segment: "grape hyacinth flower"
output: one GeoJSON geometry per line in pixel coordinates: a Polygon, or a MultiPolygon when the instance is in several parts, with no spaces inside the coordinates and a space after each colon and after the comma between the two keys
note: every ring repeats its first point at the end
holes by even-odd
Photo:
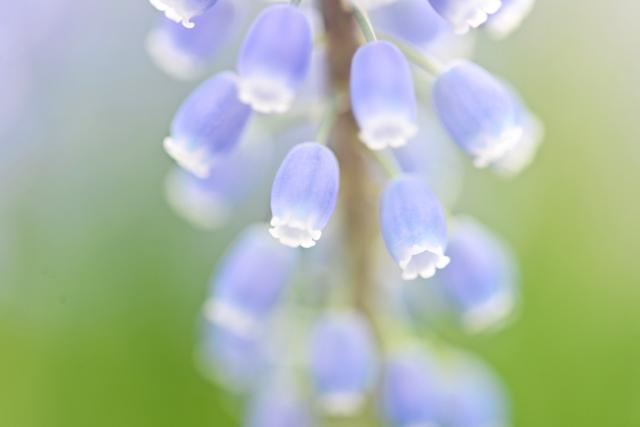
{"type": "Polygon", "coordinates": [[[237,64],[237,71],[239,75],[239,96],[242,102],[249,104],[255,111],[263,113],[283,113],[290,109],[296,93],[305,79],[310,63],[312,48],[312,38],[310,25],[304,13],[294,6],[283,4],[268,7],[257,17],[247,35],[239,53],[237,64]]]}
{"type": "Polygon", "coordinates": [[[261,225],[255,225],[245,230],[236,240],[220,262],[220,266],[211,283],[211,293],[205,309],[207,319],[236,333],[246,335],[254,332],[264,318],[271,313],[280,299],[285,287],[293,272],[297,254],[289,248],[278,244],[270,237],[265,227],[261,225]]]}
{"type": "Polygon", "coordinates": [[[444,254],[447,244],[447,229],[444,211],[439,202],[424,181],[417,176],[406,175],[398,178],[387,184],[383,194],[380,212],[380,217],[383,237],[387,248],[402,270],[402,277],[406,280],[411,280],[418,277],[429,278],[435,274],[436,270],[446,267],[450,259],[444,254]]]}
{"type": "Polygon", "coordinates": [[[470,28],[476,28],[485,23],[490,15],[494,14],[500,10],[502,4],[501,0],[428,0],[434,9],[446,20],[451,24],[455,32],[462,34],[468,32],[470,28]]]}
{"type": "Polygon", "coordinates": [[[316,388],[324,408],[328,413],[338,415],[350,415],[360,409],[372,384],[375,365],[375,354],[373,338],[367,322],[354,312],[328,314],[318,321],[312,333],[311,354],[311,369],[316,388]]]}
{"type": "Polygon", "coordinates": [[[184,102],[176,113],[171,126],[171,136],[164,139],[164,147],[167,153],[182,167],[197,176],[203,178],[207,176],[217,159],[230,151],[237,145],[251,115],[251,109],[237,99],[236,77],[231,72],[224,72],[214,76],[200,85],[184,102]]]}
{"type": "Polygon", "coordinates": [[[485,27],[491,35],[497,38],[503,38],[509,35],[519,27],[532,10],[536,0],[502,0],[502,5],[501,9],[487,20],[485,27]]]}
{"type": "Polygon", "coordinates": [[[191,20],[191,19],[204,13],[216,4],[217,0],[149,0],[152,5],[158,10],[163,12],[167,18],[178,23],[180,23],[186,28],[193,28],[195,24],[191,20]]]}
{"type": "Polygon", "coordinates": [[[361,46],[354,56],[351,68],[351,99],[354,115],[360,128],[360,138],[371,149],[378,150],[388,147],[394,148],[403,145],[417,132],[416,113],[416,99],[410,67],[404,55],[391,43],[384,41],[374,41],[361,46]]]}
{"type": "Polygon", "coordinates": [[[331,150],[321,144],[310,142],[296,145],[287,155],[283,161],[277,173],[272,187],[271,200],[272,219],[270,233],[285,246],[309,248],[313,246],[320,237],[334,210],[336,204],[339,186],[339,170],[337,160],[331,150]]]}
{"type": "Polygon", "coordinates": [[[313,427],[313,420],[310,411],[294,386],[287,384],[279,384],[267,384],[254,399],[249,409],[248,417],[244,425],[246,427],[313,427]]]}
{"type": "Polygon", "coordinates": [[[230,0],[219,0],[214,6],[193,20],[197,27],[189,29],[164,17],[160,19],[157,26],[150,33],[147,39],[147,50],[150,56],[157,65],[168,74],[178,79],[190,79],[202,73],[229,39],[232,34],[238,18],[238,7],[230,0]]]}
{"type": "Polygon", "coordinates": [[[508,87],[481,67],[466,61],[462,61],[438,77],[433,87],[433,99],[439,117],[452,139],[468,154],[472,157],[476,167],[484,168],[498,161],[510,151],[522,137],[523,129],[518,120],[518,104],[508,87]]]}
{"type": "Polygon", "coordinates": [[[394,427],[437,426],[441,415],[442,399],[442,380],[434,360],[425,352],[417,350],[405,351],[392,355],[385,365],[385,371],[382,383],[382,406],[385,417],[390,425],[394,427]]]}
{"type": "Polygon", "coordinates": [[[516,272],[512,255],[504,243],[478,222],[469,218],[458,218],[453,227],[448,248],[448,254],[451,258],[451,263],[438,277],[438,283],[459,314],[464,326],[471,331],[479,331],[496,325],[505,320],[512,312],[517,299],[516,272]]]}

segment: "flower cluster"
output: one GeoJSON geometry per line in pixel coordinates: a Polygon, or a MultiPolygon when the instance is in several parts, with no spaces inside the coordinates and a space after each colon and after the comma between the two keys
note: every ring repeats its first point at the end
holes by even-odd
{"type": "Polygon", "coordinates": [[[271,182],[270,220],[249,225],[227,250],[213,276],[203,312],[200,359],[206,372],[247,398],[246,426],[305,427],[336,417],[380,416],[389,426],[503,427],[509,424],[506,394],[492,371],[479,360],[434,338],[442,321],[452,322],[469,333],[492,329],[509,319],[518,301],[517,270],[510,249],[486,227],[470,217],[452,214],[461,183],[462,154],[473,166],[513,177],[530,163],[542,138],[542,126],[509,84],[468,59],[477,28],[499,38],[511,33],[530,11],[534,0],[325,0],[269,4],[223,0],[149,0],[166,15],[148,37],[148,53],[163,70],[179,79],[197,78],[214,66],[227,69],[223,51],[244,28],[233,71],[220,71],[200,84],[178,109],[163,147],[177,165],[167,182],[167,195],[175,210],[200,228],[220,227],[232,214],[247,210],[261,212],[261,206],[242,209],[244,200],[266,180],[271,182]],[[271,158],[281,158],[277,170],[271,170],[271,158]],[[377,203],[379,211],[363,208],[377,203]]]}

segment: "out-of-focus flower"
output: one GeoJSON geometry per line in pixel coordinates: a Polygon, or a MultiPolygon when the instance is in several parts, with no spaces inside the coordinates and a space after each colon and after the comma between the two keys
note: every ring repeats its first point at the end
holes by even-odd
{"type": "Polygon", "coordinates": [[[517,300],[516,266],[511,252],[505,244],[486,228],[471,218],[458,218],[452,227],[448,250],[451,261],[450,265],[438,276],[437,280],[466,328],[471,331],[479,331],[496,325],[505,320],[511,313],[517,300]]]}
{"type": "Polygon", "coordinates": [[[433,100],[441,121],[451,137],[473,159],[475,166],[481,168],[486,167],[498,161],[513,149],[522,136],[523,129],[518,120],[518,107],[514,96],[504,84],[481,67],[466,61],[462,61],[438,77],[433,87],[433,100]]]}
{"type": "Polygon", "coordinates": [[[359,410],[364,402],[365,394],[373,384],[373,376],[375,368],[375,350],[372,334],[366,321],[354,312],[329,313],[317,322],[312,334],[311,351],[311,370],[316,388],[323,407],[328,413],[338,415],[349,415],[359,410]]]}
{"type": "Polygon", "coordinates": [[[454,31],[461,34],[468,32],[470,28],[476,28],[486,22],[489,15],[491,15],[499,11],[501,6],[501,0],[429,0],[430,3],[439,14],[453,26],[454,31]]]}
{"type": "Polygon", "coordinates": [[[164,146],[167,153],[182,167],[198,177],[207,177],[216,160],[236,146],[246,126],[251,114],[251,109],[239,100],[237,96],[236,78],[231,72],[224,72],[214,76],[203,83],[187,98],[176,113],[171,126],[171,136],[164,139],[164,146]]]}
{"type": "Polygon", "coordinates": [[[149,0],[152,5],[158,10],[163,12],[167,18],[178,23],[180,23],[187,28],[193,28],[195,24],[191,20],[191,19],[201,15],[216,4],[217,0],[149,0]]]}
{"type": "Polygon", "coordinates": [[[255,20],[244,41],[238,57],[237,66],[239,77],[239,96],[242,101],[250,105],[254,110],[264,113],[282,113],[287,111],[293,102],[296,93],[305,79],[310,63],[312,48],[312,35],[310,25],[304,13],[294,6],[282,4],[267,7],[255,20]]]}
{"type": "Polygon", "coordinates": [[[463,354],[457,354],[448,360],[446,372],[445,398],[443,406],[443,420],[442,425],[453,427],[503,427],[509,425],[508,416],[508,404],[504,388],[493,371],[481,361],[471,355],[463,354]]]}
{"type": "Polygon", "coordinates": [[[387,248],[402,270],[403,279],[410,280],[419,277],[428,278],[433,276],[437,269],[444,268],[449,262],[449,258],[444,254],[447,244],[447,233],[445,215],[440,203],[424,181],[416,175],[406,175],[395,179],[386,186],[382,199],[380,214],[382,232],[387,248]]]}
{"type": "Polygon", "coordinates": [[[378,150],[388,147],[399,147],[416,134],[417,130],[416,108],[416,99],[410,67],[404,55],[391,43],[384,41],[374,41],[361,46],[354,56],[351,69],[351,100],[354,114],[360,128],[360,138],[371,149],[378,150]]]}
{"type": "Polygon", "coordinates": [[[296,252],[274,241],[263,224],[256,224],[246,229],[233,243],[220,262],[218,270],[212,280],[210,295],[205,307],[205,312],[208,320],[236,333],[243,335],[254,333],[256,329],[272,311],[279,301],[287,283],[292,275],[297,258],[296,252]]]}
{"type": "Polygon", "coordinates": [[[238,19],[239,8],[230,0],[219,0],[213,7],[193,20],[195,28],[189,29],[166,18],[162,18],[150,33],[147,39],[147,51],[156,64],[169,75],[179,79],[190,79],[202,74],[220,51],[229,41],[238,19]]]}
{"type": "Polygon", "coordinates": [[[244,425],[246,427],[311,427],[314,425],[311,412],[296,388],[288,384],[283,384],[279,383],[265,386],[254,399],[248,410],[248,417],[244,425]]]}
{"type": "Polygon", "coordinates": [[[411,349],[392,355],[384,366],[384,375],[382,385],[382,407],[384,415],[389,424],[394,427],[438,426],[441,414],[442,400],[442,380],[436,364],[432,357],[425,352],[415,349],[411,349]]]}
{"type": "Polygon", "coordinates": [[[287,246],[308,248],[313,246],[320,237],[334,210],[336,204],[339,186],[339,170],[337,160],[331,150],[318,143],[307,142],[297,145],[287,154],[280,167],[274,180],[271,196],[271,208],[272,212],[271,227],[271,234],[282,243],[287,246]]]}
{"type": "Polygon", "coordinates": [[[497,38],[503,38],[509,35],[519,27],[532,10],[536,0],[502,0],[502,5],[501,9],[487,20],[485,27],[491,35],[497,38]]]}

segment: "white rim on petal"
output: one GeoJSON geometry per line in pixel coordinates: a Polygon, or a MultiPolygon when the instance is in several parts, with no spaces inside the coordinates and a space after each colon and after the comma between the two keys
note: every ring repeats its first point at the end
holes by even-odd
{"type": "Polygon", "coordinates": [[[499,161],[503,158],[516,147],[523,137],[523,131],[522,127],[516,126],[507,129],[497,138],[485,141],[483,148],[478,150],[474,153],[474,158],[473,163],[478,168],[484,168],[494,163],[499,161]]]}
{"type": "Polygon", "coordinates": [[[211,298],[205,302],[204,309],[204,316],[208,321],[240,336],[249,336],[254,330],[256,326],[256,322],[252,317],[242,310],[232,305],[227,302],[211,298]]]}
{"type": "Polygon", "coordinates": [[[183,141],[174,139],[170,137],[166,137],[163,142],[163,146],[168,155],[174,159],[179,165],[196,176],[204,179],[209,173],[210,169],[210,159],[206,148],[202,148],[193,150],[186,149],[186,145],[183,141]]]}
{"type": "Polygon", "coordinates": [[[521,1],[513,1],[507,6],[505,5],[499,12],[492,16],[487,23],[486,27],[491,35],[496,38],[503,38],[509,35],[520,26],[525,18],[531,11],[534,5],[534,0],[523,0],[521,1]]]}
{"type": "Polygon", "coordinates": [[[271,78],[250,76],[241,76],[238,80],[238,97],[242,102],[251,106],[253,110],[264,114],[283,113],[289,110],[293,102],[295,96],[293,90],[286,84],[280,80],[275,78],[271,78]]]}
{"type": "Polygon", "coordinates": [[[320,401],[323,411],[333,416],[350,416],[358,412],[363,405],[365,400],[363,395],[359,393],[330,393],[322,396],[320,401]]]}
{"type": "Polygon", "coordinates": [[[170,36],[165,32],[161,30],[154,30],[148,36],[146,42],[146,48],[149,55],[156,65],[165,72],[175,78],[183,80],[188,80],[193,78],[202,72],[203,67],[195,57],[183,51],[174,44],[170,36]]]}
{"type": "Polygon", "coordinates": [[[491,298],[480,305],[465,312],[462,317],[462,322],[465,328],[470,332],[479,332],[491,328],[499,327],[509,316],[512,313],[515,306],[515,302],[511,294],[505,292],[491,298]]]}
{"type": "Polygon", "coordinates": [[[402,272],[402,278],[405,280],[412,280],[421,277],[425,279],[433,277],[437,269],[441,269],[446,267],[450,261],[449,257],[445,256],[442,248],[425,245],[413,245],[407,252],[407,256],[399,262],[402,272]]]}
{"type": "Polygon", "coordinates": [[[360,139],[372,150],[381,150],[388,147],[395,148],[402,146],[417,133],[417,126],[410,120],[402,116],[396,115],[397,116],[384,115],[368,120],[362,127],[359,134],[360,139]]]}
{"type": "Polygon", "coordinates": [[[452,20],[454,24],[454,31],[459,34],[463,34],[468,32],[470,28],[476,28],[485,23],[490,15],[497,13],[500,9],[502,5],[502,0],[472,0],[459,7],[464,7],[464,9],[458,10],[458,15],[452,20]]]}
{"type": "Polygon", "coordinates": [[[189,20],[193,17],[191,16],[187,16],[185,13],[174,6],[167,3],[166,0],[149,0],[152,6],[164,13],[167,18],[175,22],[180,23],[186,28],[194,28],[195,24],[189,20]]]}
{"type": "Polygon", "coordinates": [[[295,248],[299,247],[308,248],[313,247],[320,238],[322,233],[321,230],[316,230],[314,229],[304,222],[291,218],[281,218],[274,216],[270,223],[271,227],[269,231],[273,237],[280,241],[284,245],[295,248]]]}

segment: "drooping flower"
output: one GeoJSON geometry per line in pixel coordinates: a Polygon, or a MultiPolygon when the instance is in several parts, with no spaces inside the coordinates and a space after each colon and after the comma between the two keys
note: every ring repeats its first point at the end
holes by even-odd
{"type": "Polygon", "coordinates": [[[458,218],[454,223],[449,241],[448,254],[451,258],[451,263],[437,278],[438,283],[460,317],[465,327],[471,331],[479,331],[496,325],[505,320],[512,311],[517,299],[516,269],[512,254],[505,244],[490,231],[476,221],[470,218],[458,218]]]}
{"type": "Polygon", "coordinates": [[[312,48],[312,38],[310,25],[303,12],[295,6],[283,4],[268,7],[256,18],[243,43],[237,61],[237,69],[239,76],[239,96],[242,101],[250,105],[254,110],[264,113],[283,113],[289,109],[299,88],[305,79],[310,63],[312,48]]]}
{"type": "Polygon", "coordinates": [[[149,0],[152,5],[158,10],[163,12],[167,18],[178,23],[180,23],[186,28],[193,28],[194,24],[191,19],[200,15],[201,15],[216,4],[217,0],[149,0]]]}
{"type": "Polygon", "coordinates": [[[435,361],[425,352],[412,349],[393,354],[384,366],[384,374],[382,384],[382,407],[384,415],[389,424],[394,427],[438,426],[441,414],[443,385],[435,361]]]}
{"type": "Polygon", "coordinates": [[[532,10],[536,0],[502,0],[502,5],[501,9],[487,20],[485,27],[491,35],[497,38],[503,38],[509,35],[519,27],[532,10]]]}
{"type": "Polygon", "coordinates": [[[489,16],[499,11],[502,3],[501,0],[428,0],[435,10],[446,20],[451,24],[455,32],[462,34],[468,32],[470,28],[476,28],[486,22],[489,16]]]}
{"type": "Polygon", "coordinates": [[[456,354],[448,359],[448,369],[446,369],[445,392],[446,398],[443,405],[443,425],[454,427],[500,427],[509,425],[508,404],[504,388],[493,371],[484,363],[471,355],[463,354],[456,354]]]}
{"type": "Polygon", "coordinates": [[[361,46],[354,56],[351,68],[351,100],[354,114],[360,129],[360,138],[371,149],[378,150],[388,147],[399,147],[417,133],[416,100],[410,67],[404,55],[391,43],[384,41],[374,41],[361,46]]]}
{"type": "Polygon", "coordinates": [[[452,139],[472,158],[475,165],[480,168],[486,167],[498,161],[516,146],[522,135],[523,130],[518,118],[518,104],[510,91],[503,83],[481,67],[466,61],[462,61],[439,76],[433,87],[433,99],[439,118],[452,139]]]}
{"type": "Polygon", "coordinates": [[[310,142],[296,145],[287,155],[283,161],[277,173],[272,187],[271,200],[272,219],[270,233],[286,246],[308,248],[313,246],[320,237],[335,208],[339,187],[339,171],[337,159],[331,150],[321,144],[310,142]]]}
{"type": "Polygon", "coordinates": [[[189,29],[166,18],[162,18],[150,33],[147,39],[147,51],[156,64],[169,75],[179,79],[191,79],[201,74],[229,40],[237,20],[239,11],[237,6],[230,0],[219,0],[214,6],[193,20],[197,27],[189,29]]]}
{"type": "Polygon", "coordinates": [[[236,77],[230,72],[222,72],[205,81],[185,100],[175,115],[171,127],[171,136],[164,139],[165,150],[180,166],[199,177],[206,177],[218,158],[232,150],[238,143],[251,114],[251,109],[243,103],[239,101],[236,84],[236,77]]]}
{"type": "Polygon", "coordinates": [[[416,175],[404,175],[388,183],[384,191],[380,211],[380,215],[383,238],[390,253],[402,269],[402,277],[407,280],[415,279],[419,276],[425,278],[433,277],[437,269],[446,267],[450,259],[444,254],[447,244],[447,232],[445,216],[440,203],[424,181],[416,175]]]}
{"type": "Polygon", "coordinates": [[[269,235],[264,225],[257,224],[246,229],[233,243],[220,262],[218,270],[212,280],[210,296],[206,304],[205,311],[208,320],[243,336],[254,332],[264,318],[270,314],[279,301],[287,283],[293,272],[297,256],[295,251],[277,243],[269,235]]]}
{"type": "Polygon", "coordinates": [[[350,415],[357,411],[364,402],[365,393],[371,388],[375,366],[375,351],[372,334],[366,321],[355,312],[329,313],[318,321],[312,333],[311,352],[311,370],[317,392],[325,410],[330,414],[341,415],[350,415]]]}

